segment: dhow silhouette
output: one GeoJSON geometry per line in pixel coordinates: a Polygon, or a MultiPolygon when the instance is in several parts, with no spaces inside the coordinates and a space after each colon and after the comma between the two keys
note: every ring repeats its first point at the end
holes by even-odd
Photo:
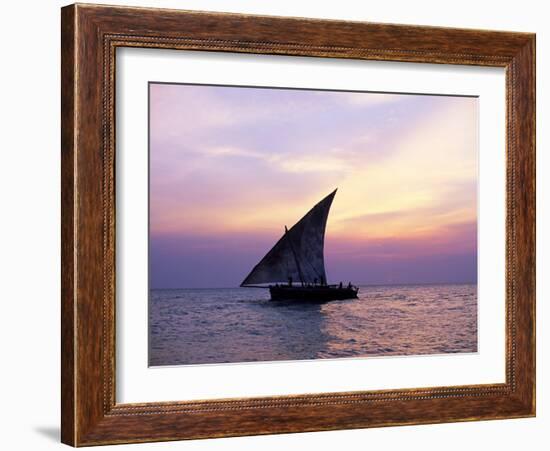
{"type": "Polygon", "coordinates": [[[345,287],[341,282],[337,284],[327,284],[324,260],[324,242],[327,219],[337,188],[335,190],[319,202],[289,230],[285,225],[285,232],[273,247],[259,262],[241,284],[241,287],[252,287],[269,288],[271,300],[278,300],[308,302],[322,302],[357,298],[358,288],[349,283],[345,287]]]}

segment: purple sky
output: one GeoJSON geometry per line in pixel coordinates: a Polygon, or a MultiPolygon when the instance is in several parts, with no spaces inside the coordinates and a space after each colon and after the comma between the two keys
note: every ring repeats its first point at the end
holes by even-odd
{"type": "Polygon", "coordinates": [[[152,288],[236,287],[283,233],[284,225],[292,226],[319,200],[338,186],[327,227],[325,257],[329,282],[350,281],[358,284],[476,282],[477,257],[477,99],[453,97],[156,84],[150,84],[150,275],[152,288]]]}

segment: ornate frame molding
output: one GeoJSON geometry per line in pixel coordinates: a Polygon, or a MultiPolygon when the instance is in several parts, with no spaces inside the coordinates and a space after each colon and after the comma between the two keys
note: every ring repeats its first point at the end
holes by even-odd
{"type": "Polygon", "coordinates": [[[62,441],[73,446],[290,432],[534,416],[535,410],[535,36],[531,34],[285,18],[76,4],[62,10],[62,441]],[[134,404],[117,404],[115,397],[115,170],[115,68],[117,47],[140,47],[290,55],[506,67],[507,140],[506,225],[506,382],[502,384],[409,389],[252,398],[134,404]]]}

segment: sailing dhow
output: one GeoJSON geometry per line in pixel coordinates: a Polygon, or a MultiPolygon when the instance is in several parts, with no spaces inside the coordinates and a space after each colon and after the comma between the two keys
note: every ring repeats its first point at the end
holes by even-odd
{"type": "Polygon", "coordinates": [[[269,288],[272,300],[290,300],[319,302],[357,298],[358,288],[349,283],[346,287],[341,284],[335,285],[328,285],[324,263],[324,241],[326,225],[329,211],[337,190],[336,189],[317,204],[299,221],[289,229],[285,226],[285,233],[273,247],[253,269],[241,284],[241,287],[256,287],[269,288]]]}

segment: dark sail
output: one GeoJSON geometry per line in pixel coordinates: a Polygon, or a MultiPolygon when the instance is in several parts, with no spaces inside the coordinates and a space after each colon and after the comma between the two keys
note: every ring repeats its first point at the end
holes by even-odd
{"type": "Polygon", "coordinates": [[[326,276],[324,262],[324,239],[327,220],[329,212],[336,190],[335,190],[313,207],[304,217],[282,236],[275,245],[253,269],[240,286],[273,283],[287,283],[290,277],[295,283],[326,283],[326,276]]]}

